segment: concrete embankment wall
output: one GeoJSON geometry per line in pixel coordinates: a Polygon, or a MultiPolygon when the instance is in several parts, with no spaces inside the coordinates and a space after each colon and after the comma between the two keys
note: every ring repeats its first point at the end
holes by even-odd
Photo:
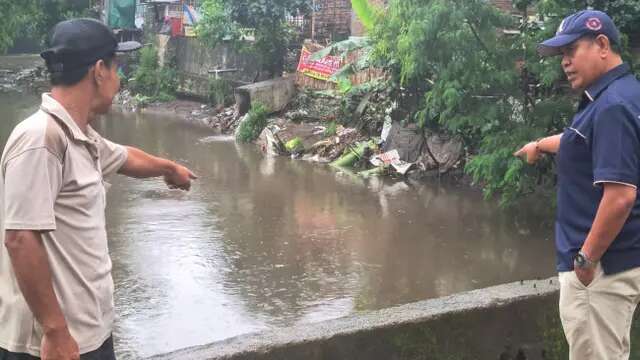
{"type": "Polygon", "coordinates": [[[563,358],[562,354],[566,347],[557,312],[558,290],[557,278],[536,281],[527,281],[503,285],[361,314],[314,324],[302,325],[270,332],[245,335],[224,341],[187,349],[156,357],[156,359],[207,359],[252,360],[300,359],[309,360],[355,360],[436,359],[440,360],[475,359],[520,359],[543,359],[543,351],[547,359],[563,358]]]}
{"type": "Polygon", "coordinates": [[[157,35],[156,41],[161,63],[166,64],[172,61],[176,67],[178,78],[178,92],[184,95],[205,99],[208,94],[209,80],[216,76],[209,71],[217,69],[222,70],[237,70],[220,73],[220,77],[231,81],[237,84],[252,83],[257,79],[261,80],[265,78],[259,71],[258,58],[242,53],[234,49],[230,44],[224,43],[219,45],[212,49],[203,44],[196,38],[179,37],[171,38],[165,35],[157,35]]]}
{"type": "Polygon", "coordinates": [[[289,103],[296,93],[295,81],[295,77],[283,77],[260,82],[239,87],[235,91],[235,97],[240,115],[244,115],[253,103],[260,103],[266,106],[272,112],[277,112],[283,110],[289,103]]]}

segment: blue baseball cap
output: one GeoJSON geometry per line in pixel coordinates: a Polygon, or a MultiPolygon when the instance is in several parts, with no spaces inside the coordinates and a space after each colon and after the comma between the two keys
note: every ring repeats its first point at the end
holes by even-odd
{"type": "Polygon", "coordinates": [[[537,49],[539,54],[544,57],[551,56],[560,55],[560,48],[566,46],[587,35],[606,35],[612,43],[620,44],[620,36],[618,30],[610,17],[605,12],[594,10],[583,10],[567,17],[562,21],[556,33],[556,36],[539,44],[537,49]]]}

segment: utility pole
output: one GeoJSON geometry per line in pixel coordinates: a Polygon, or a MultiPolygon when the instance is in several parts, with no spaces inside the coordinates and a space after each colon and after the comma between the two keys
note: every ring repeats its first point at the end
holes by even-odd
{"type": "Polygon", "coordinates": [[[314,41],[315,41],[315,28],[316,14],[315,16],[316,10],[316,0],[312,0],[312,10],[311,17],[312,15],[311,24],[311,40],[314,41]]]}

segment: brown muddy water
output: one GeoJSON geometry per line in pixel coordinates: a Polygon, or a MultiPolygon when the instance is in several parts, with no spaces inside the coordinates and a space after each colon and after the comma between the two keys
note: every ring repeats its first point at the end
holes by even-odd
{"type": "MultiPolygon", "coordinates": [[[[357,180],[325,166],[282,158],[264,158],[253,145],[238,145],[205,129],[191,127],[169,118],[133,115],[111,115],[94,126],[101,134],[117,142],[137,146],[149,152],[180,161],[193,169],[200,177],[189,193],[166,189],[161,180],[136,180],[119,177],[112,178],[108,198],[107,221],[116,293],[116,348],[120,359],[138,358],[228,338],[241,334],[336,318],[360,311],[382,308],[512,281],[546,277],[555,274],[551,213],[529,210],[528,205],[505,213],[492,202],[484,201],[478,191],[446,184],[414,184],[383,179],[357,180]]],[[[37,97],[0,92],[0,142],[3,146],[13,125],[37,108],[37,97]]]]}

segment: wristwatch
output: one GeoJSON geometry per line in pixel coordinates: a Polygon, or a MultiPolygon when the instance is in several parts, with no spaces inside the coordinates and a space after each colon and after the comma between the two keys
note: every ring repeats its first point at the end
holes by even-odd
{"type": "Polygon", "coordinates": [[[581,251],[580,251],[575,255],[574,260],[574,267],[585,269],[595,268],[597,266],[597,262],[595,262],[591,260],[581,251]]]}

